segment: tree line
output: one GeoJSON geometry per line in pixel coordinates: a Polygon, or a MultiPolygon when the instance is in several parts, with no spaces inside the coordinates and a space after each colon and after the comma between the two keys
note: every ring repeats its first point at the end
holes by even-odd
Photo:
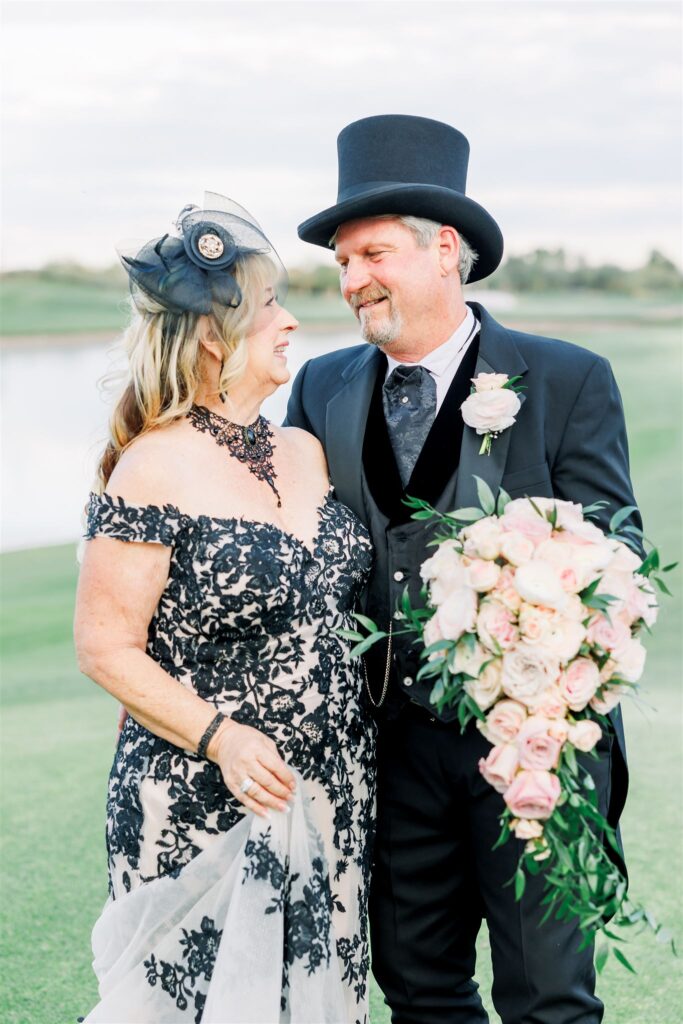
{"type": "MultiPolygon", "coordinates": [[[[658,250],[653,250],[640,268],[628,269],[611,263],[591,265],[582,258],[574,259],[562,248],[552,250],[539,248],[522,255],[509,254],[498,270],[482,284],[482,288],[518,293],[558,292],[577,289],[633,295],[679,291],[683,285],[683,275],[675,263],[658,250]]],[[[88,284],[98,287],[125,287],[126,279],[124,272],[118,263],[102,270],[85,267],[73,262],[51,263],[39,270],[6,272],[0,276],[6,280],[48,280],[54,282],[88,284]]],[[[292,291],[317,295],[339,293],[338,269],[333,265],[319,265],[308,269],[293,267],[289,273],[289,286],[292,291]]]]}

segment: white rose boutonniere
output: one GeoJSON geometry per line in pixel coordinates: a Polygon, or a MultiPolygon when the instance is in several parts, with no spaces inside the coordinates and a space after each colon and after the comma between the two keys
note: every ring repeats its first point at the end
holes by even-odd
{"type": "Polygon", "coordinates": [[[521,389],[515,387],[516,382],[522,378],[518,377],[509,378],[506,374],[492,373],[479,373],[472,381],[473,387],[470,395],[461,406],[462,415],[466,424],[476,430],[477,434],[484,436],[479,454],[490,454],[493,439],[504,430],[513,425],[521,406],[521,401],[518,393],[521,389]]]}

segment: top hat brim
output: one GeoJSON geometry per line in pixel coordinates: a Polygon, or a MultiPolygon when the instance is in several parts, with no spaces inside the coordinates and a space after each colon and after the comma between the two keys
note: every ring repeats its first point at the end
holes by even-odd
{"type": "Polygon", "coordinates": [[[367,188],[308,219],[298,226],[298,235],[303,240],[329,249],[330,240],[340,225],[352,220],[385,214],[408,215],[430,219],[453,227],[462,233],[479,255],[468,278],[468,283],[484,279],[494,272],[501,261],[504,247],[502,234],[496,222],[482,206],[459,192],[445,187],[415,183],[396,183],[367,188]]]}

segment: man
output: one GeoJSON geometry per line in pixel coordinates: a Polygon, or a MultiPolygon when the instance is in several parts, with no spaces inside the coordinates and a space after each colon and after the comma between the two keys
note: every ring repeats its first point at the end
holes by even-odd
{"type": "MultiPolygon", "coordinates": [[[[401,502],[407,494],[423,498],[442,510],[478,504],[474,474],[513,496],[553,496],[587,505],[601,498],[610,502],[605,518],[620,507],[633,504],[622,405],[609,365],[604,359],[570,344],[504,329],[478,304],[463,301],[462,283],[482,279],[494,271],[502,256],[502,236],[491,216],[464,194],[469,146],[462,134],[445,124],[419,117],[379,116],[352,123],[339,136],[339,193],[336,205],[300,225],[299,236],[322,247],[333,243],[344,297],[357,316],[366,345],[331,353],[305,364],[295,381],[288,409],[288,422],[313,432],[324,444],[336,493],[369,525],[376,549],[376,564],[367,594],[366,612],[386,630],[406,584],[414,601],[419,600],[419,565],[428,557],[430,533],[401,502]],[[481,438],[463,422],[460,407],[480,371],[523,377],[525,400],[514,425],[495,438],[489,455],[480,454],[481,438]]],[[[522,843],[513,840],[494,851],[503,799],[478,773],[477,763],[491,749],[475,727],[461,733],[451,711],[439,715],[429,701],[430,684],[418,682],[419,654],[402,635],[366,657],[368,693],[378,716],[378,825],[370,917],[374,973],[391,1007],[393,1024],[470,1024],[488,1020],[474,982],[475,940],[484,917],[489,925],[494,973],[493,1000],[504,1024],[596,1024],[604,1010],[594,994],[593,949],[578,952],[579,936],[573,922],[549,921],[539,928],[543,877],[529,879],[521,904],[507,883],[514,873],[522,843]]],[[[594,773],[603,811],[615,827],[625,799],[627,781],[621,724],[616,716],[613,733],[603,739],[594,773]]]]}

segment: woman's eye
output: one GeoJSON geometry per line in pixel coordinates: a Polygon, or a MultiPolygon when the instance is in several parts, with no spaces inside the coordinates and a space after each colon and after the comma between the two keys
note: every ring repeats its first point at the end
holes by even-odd
{"type": "Polygon", "coordinates": [[[275,296],[271,296],[266,303],[266,306],[271,306],[276,302],[276,298],[275,296]]]}

